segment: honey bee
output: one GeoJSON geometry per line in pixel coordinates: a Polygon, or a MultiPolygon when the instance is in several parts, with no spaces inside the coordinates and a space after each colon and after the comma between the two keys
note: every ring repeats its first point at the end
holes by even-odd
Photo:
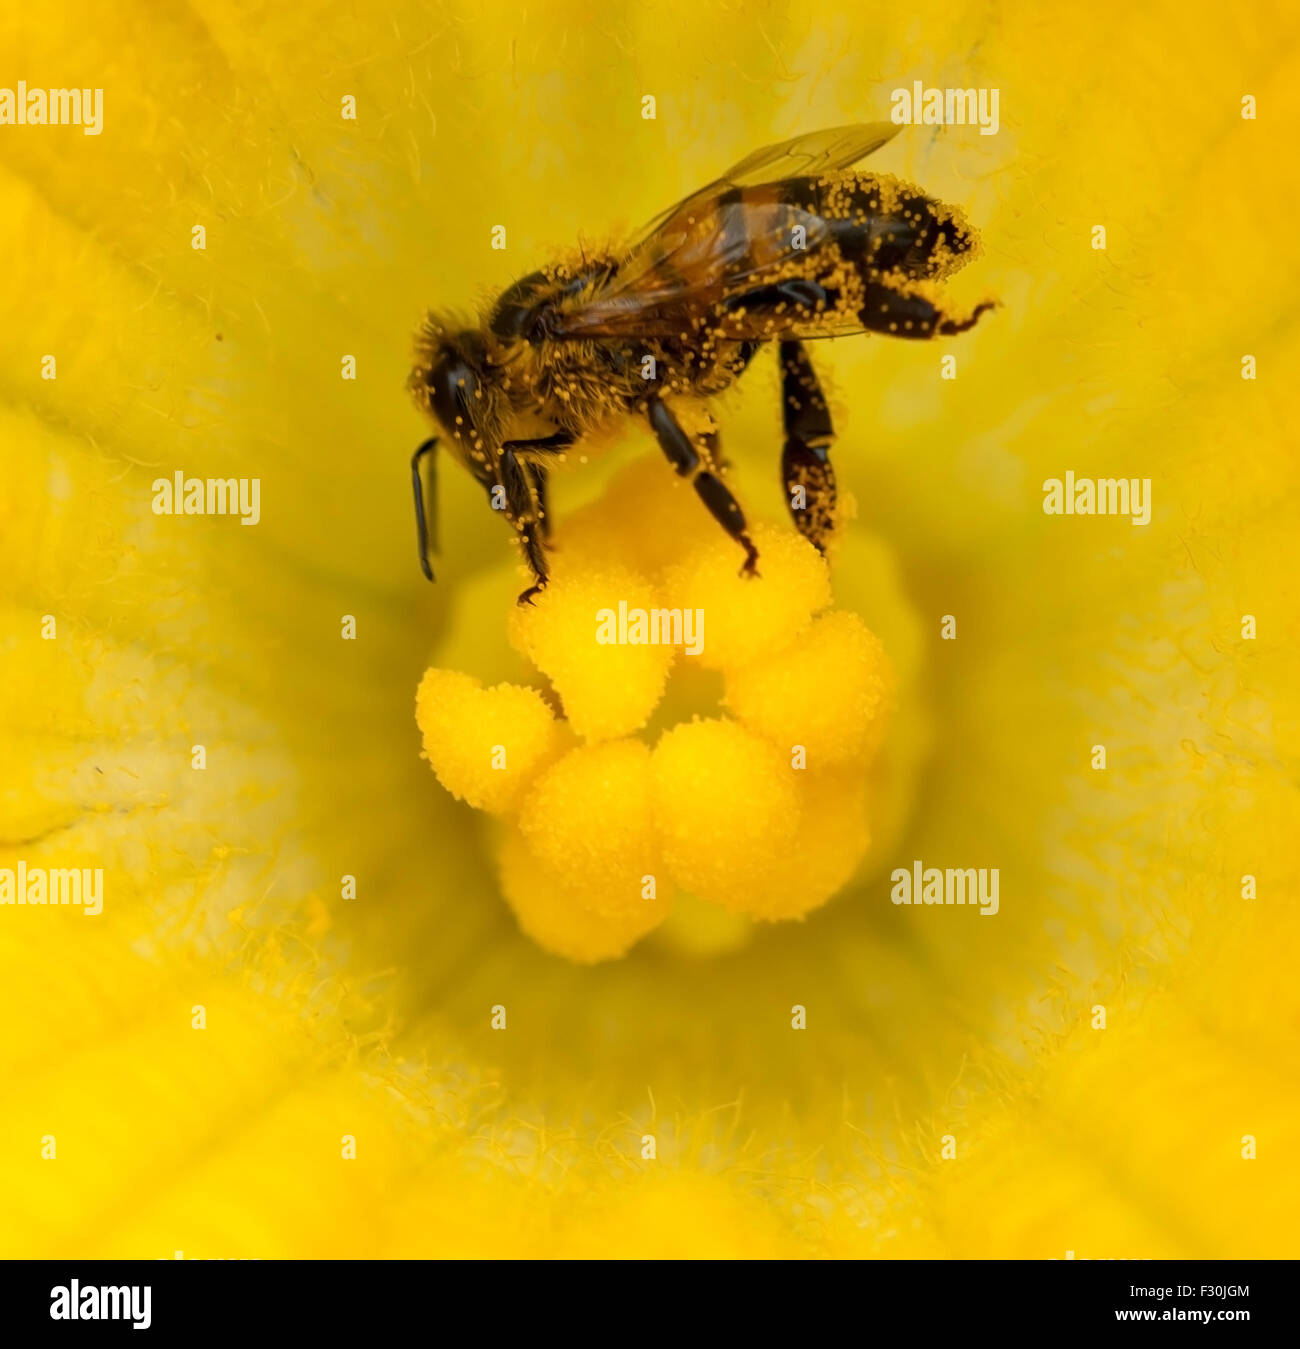
{"type": "MultiPolygon", "coordinates": [[[[755,574],[758,558],[739,504],[724,481],[726,466],[714,431],[687,433],[673,408],[674,400],[708,398],[730,387],[765,342],[779,343],[784,433],[781,473],[794,526],[823,552],[835,519],[836,483],[830,456],[834,428],[805,343],[866,332],[920,340],[956,334],[973,327],[990,302],[959,318],[945,309],[938,284],[970,258],[977,238],[960,213],[894,178],[851,169],[899,130],[890,122],[823,129],[759,150],[658,217],[625,247],[594,256],[574,255],[518,280],[501,294],[478,328],[460,328],[429,314],[418,333],[409,389],[516,532],[534,582],[518,599],[528,603],[548,584],[548,473],[579,440],[626,416],[645,418],[672,468],[690,482],[706,508],[744,551],[743,573],[755,574]]],[[[421,464],[439,441],[435,436],[417,448],[411,464],[421,568],[433,580],[421,464]]]]}

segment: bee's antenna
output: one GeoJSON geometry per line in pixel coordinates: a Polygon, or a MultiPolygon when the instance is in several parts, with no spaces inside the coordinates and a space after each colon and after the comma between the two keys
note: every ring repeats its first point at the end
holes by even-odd
{"type": "MultiPolygon", "coordinates": [[[[417,530],[417,544],[421,569],[428,580],[432,582],[436,579],[429,559],[430,549],[430,532],[424,506],[424,494],[420,463],[424,455],[432,453],[437,444],[437,437],[431,437],[419,446],[412,456],[411,467],[417,530]]],[[[436,472],[430,472],[430,516],[433,520],[435,534],[434,545],[436,549],[436,472]]]]}

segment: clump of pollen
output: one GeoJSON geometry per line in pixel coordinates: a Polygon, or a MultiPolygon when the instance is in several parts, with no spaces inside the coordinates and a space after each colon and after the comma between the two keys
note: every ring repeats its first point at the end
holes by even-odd
{"type": "Polygon", "coordinates": [[[804,919],[860,876],[898,828],[926,739],[925,719],[914,714],[919,629],[885,546],[856,530],[836,546],[852,552],[844,600],[836,605],[828,561],[789,525],[755,524],[760,576],[740,576],[736,547],[660,461],[651,458],[631,464],[611,481],[602,498],[557,525],[551,582],[530,607],[512,603],[516,573],[462,594],[443,653],[462,658],[481,647],[485,593],[500,594],[505,639],[527,678],[488,685],[477,674],[437,666],[426,670],[415,701],[424,754],[442,786],[488,820],[503,895],[523,931],[545,950],[580,963],[618,958],[648,935],[679,953],[704,954],[731,950],[749,940],[754,924],[804,919]],[[876,628],[896,647],[892,659],[876,628]]]}

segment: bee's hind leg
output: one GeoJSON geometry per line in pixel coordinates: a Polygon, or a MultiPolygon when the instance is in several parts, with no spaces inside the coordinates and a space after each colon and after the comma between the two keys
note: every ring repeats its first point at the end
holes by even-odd
{"type": "Polygon", "coordinates": [[[836,499],[836,479],[829,452],[835,435],[826,399],[802,341],[782,341],[779,348],[785,440],[782,457],[782,477],[790,513],[796,527],[820,552],[824,552],[834,526],[836,499]]]}
{"type": "Polygon", "coordinates": [[[650,399],[648,410],[650,424],[666,457],[680,476],[689,477],[698,496],[713,516],[744,550],[747,557],[741,572],[746,575],[757,575],[758,553],[750,538],[742,509],[721,478],[707,467],[702,467],[700,455],[692,439],[666,405],[657,396],[650,399]]]}

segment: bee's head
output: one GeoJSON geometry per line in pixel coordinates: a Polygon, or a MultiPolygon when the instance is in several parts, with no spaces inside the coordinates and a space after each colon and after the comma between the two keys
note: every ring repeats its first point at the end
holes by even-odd
{"type": "Polygon", "coordinates": [[[468,328],[455,330],[431,316],[425,320],[417,337],[415,362],[408,383],[416,402],[436,419],[448,436],[455,440],[471,445],[482,438],[486,410],[485,401],[491,375],[485,339],[481,332],[468,328]]]}

